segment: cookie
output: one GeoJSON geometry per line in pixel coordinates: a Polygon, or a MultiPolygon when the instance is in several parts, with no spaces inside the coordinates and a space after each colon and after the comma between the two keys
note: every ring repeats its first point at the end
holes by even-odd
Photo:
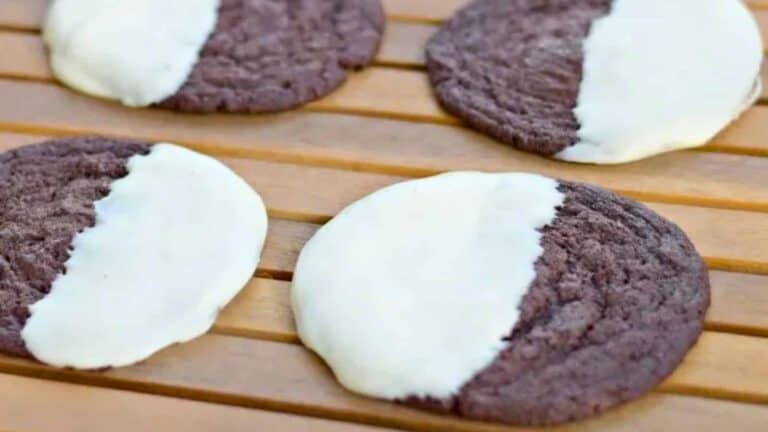
{"type": "Polygon", "coordinates": [[[172,144],[149,144],[95,137],[55,140],[12,150],[0,155],[0,269],[0,352],[29,357],[54,366],[87,369],[122,366],[135,363],[174,343],[187,341],[207,331],[219,310],[245,285],[255,270],[266,233],[267,217],[261,199],[246,183],[218,161],[172,144]]]}
{"type": "Polygon", "coordinates": [[[301,340],[324,359],[344,386],[357,393],[472,419],[522,425],[551,425],[589,417],[646,393],[672,372],[700,335],[710,296],[707,270],[685,233],[641,204],[590,185],[558,181],[531,174],[490,174],[463,172],[401,183],[383,189],[349,206],[315,234],[301,253],[294,276],[292,301],[301,340]]]}
{"type": "Polygon", "coordinates": [[[184,112],[209,113],[218,111],[259,113],[288,110],[325,96],[344,83],[349,69],[359,69],[371,63],[377,50],[384,27],[383,11],[379,0],[166,0],[106,1],[96,7],[88,0],[56,0],[48,14],[44,30],[45,40],[49,48],[52,68],[58,78],[71,87],[96,96],[118,100],[129,106],[156,106],[184,112]]]}
{"type": "Polygon", "coordinates": [[[448,110],[474,128],[519,149],[573,162],[614,164],[636,160],[669,151],[703,145],[750,106],[760,94],[759,73],[763,55],[761,37],[752,16],[740,0],[549,0],[475,0],[446,23],[428,43],[426,56],[429,74],[438,100],[448,110]]]}

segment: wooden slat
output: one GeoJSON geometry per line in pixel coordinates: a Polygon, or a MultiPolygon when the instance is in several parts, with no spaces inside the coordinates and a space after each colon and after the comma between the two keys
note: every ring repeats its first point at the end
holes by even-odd
{"type": "Polygon", "coordinates": [[[768,355],[768,341],[764,338],[705,332],[699,342],[691,351],[684,362],[672,376],[661,385],[662,389],[677,392],[691,392],[704,395],[740,400],[768,403],[768,362],[763,361],[768,355]]]}
{"type": "MultiPolygon", "coordinates": [[[[189,343],[170,348],[135,366],[98,373],[87,373],[53,369],[15,358],[0,357],[0,369],[7,372],[113,387],[290,412],[297,412],[336,419],[423,430],[460,431],[509,430],[499,427],[459,421],[449,417],[437,416],[353,395],[339,387],[320,360],[300,346],[217,335],[207,335],[189,343]]],[[[761,361],[768,353],[768,346],[761,338],[705,333],[678,370],[659,388],[664,391],[683,391],[720,397],[725,396],[764,402],[768,396],[767,365],[761,361]]],[[[573,431],[599,431],[634,430],[621,427],[637,427],[636,422],[657,428],[673,418],[681,425],[708,424],[695,419],[704,413],[697,404],[706,402],[710,407],[728,409],[728,402],[673,397],[687,409],[674,409],[674,404],[652,402],[656,395],[594,420],[573,425],[573,431]],[[673,409],[660,419],[657,410],[667,411],[673,409]]],[[[707,420],[721,426],[729,425],[738,431],[762,431],[755,426],[764,427],[768,407],[736,406],[729,416],[718,409],[707,420]]]]}
{"type": "MultiPolygon", "coordinates": [[[[333,216],[350,203],[382,187],[406,179],[398,176],[281,164],[271,164],[252,160],[224,158],[222,160],[242,176],[257,190],[261,192],[268,207],[275,210],[276,215],[293,219],[322,222],[333,216]],[[303,193],[308,185],[312,185],[312,194],[303,193]]],[[[768,273],[768,214],[762,213],[695,207],[669,204],[649,203],[652,209],[676,223],[689,235],[711,267],[726,270],[768,273]]]]}
{"type": "Polygon", "coordinates": [[[299,341],[295,328],[290,301],[290,282],[265,279],[254,278],[220,314],[212,330],[217,333],[294,343],[299,341]]]}
{"type": "Polygon", "coordinates": [[[38,35],[34,34],[7,32],[0,32],[0,52],[4,53],[0,60],[0,74],[27,79],[41,79],[48,80],[52,78],[52,74],[49,68],[42,40],[38,35]]]}
{"type": "Polygon", "coordinates": [[[768,157],[768,139],[764,138],[768,136],[768,107],[758,106],[749,110],[738,120],[714,139],[707,147],[711,150],[747,154],[764,157],[768,157]]]}
{"type": "Polygon", "coordinates": [[[408,0],[383,0],[384,7],[388,16],[395,19],[410,21],[438,23],[453,15],[456,11],[469,2],[469,0],[422,0],[418,1],[408,0]]]}
{"type": "MultiPolygon", "coordinates": [[[[402,67],[425,68],[425,50],[428,42],[438,29],[438,25],[426,23],[390,21],[382,43],[382,47],[377,57],[377,61],[382,64],[402,67]]],[[[755,14],[762,36],[764,44],[764,49],[768,51],[768,11],[762,11],[755,14]]],[[[760,99],[765,100],[765,94],[760,99]]]]}
{"type": "Polygon", "coordinates": [[[427,42],[437,29],[437,26],[428,24],[418,23],[407,23],[395,21],[391,21],[387,23],[386,30],[379,53],[377,55],[377,61],[382,64],[404,67],[410,67],[423,68],[425,61],[425,54],[424,52],[427,42]]]}
{"type": "Polygon", "coordinates": [[[317,225],[292,221],[276,219],[270,219],[267,239],[256,275],[273,279],[287,280],[291,278],[299,252],[305,243],[314,233],[318,229],[317,225]]]}
{"type": "MultiPolygon", "coordinates": [[[[426,75],[417,71],[374,67],[352,75],[346,84],[336,92],[308,106],[308,110],[390,117],[399,119],[452,124],[457,124],[458,120],[445,112],[435,100],[426,75]]],[[[41,44],[35,36],[0,32],[0,52],[12,52],[14,61],[10,61],[8,56],[0,60],[0,76],[28,79],[50,80],[50,74],[40,48],[41,44]]],[[[768,107],[757,106],[753,108],[716,138],[705,148],[710,150],[761,156],[768,156],[768,142],[760,138],[767,123],[768,107]]],[[[389,55],[396,56],[396,48],[388,48],[389,55]]],[[[4,81],[2,87],[12,86],[13,81],[4,81]]],[[[397,63],[397,59],[389,58],[389,63],[397,63]]],[[[9,92],[22,89],[8,89],[9,92]]],[[[768,82],[763,88],[768,90],[768,82]]],[[[269,119],[266,115],[259,119],[269,119]]]]}
{"type": "MultiPolygon", "coordinates": [[[[52,80],[53,76],[49,68],[42,41],[38,35],[14,32],[0,31],[0,51],[9,54],[0,59],[0,74],[7,76],[25,79],[52,80]]],[[[424,50],[427,42],[437,29],[434,25],[415,23],[406,23],[394,21],[388,24],[381,48],[376,58],[376,63],[380,65],[413,68],[423,68],[425,63],[424,50]]],[[[762,77],[764,84],[761,99],[765,101],[768,90],[768,81],[765,76],[768,72],[768,68],[764,67],[762,73],[762,77]]],[[[761,16],[768,17],[768,11],[761,16]]]]}
{"type": "Polygon", "coordinates": [[[711,271],[710,278],[712,289],[711,307],[707,315],[707,328],[716,330],[749,333],[757,335],[768,336],[768,277],[748,274],[711,271]]]}
{"type": "MultiPolygon", "coordinates": [[[[39,83],[0,81],[0,128],[27,132],[64,134],[97,133],[179,142],[213,154],[242,156],[361,169],[408,175],[426,175],[448,170],[473,169],[492,171],[531,171],[572,180],[596,183],[644,200],[681,203],[752,210],[766,210],[768,206],[768,159],[691,151],[676,152],[636,163],[611,167],[599,167],[561,163],[521,152],[462,128],[336,115],[293,113],[276,116],[189,116],[154,110],[136,110],[78,95],[56,86],[39,83]],[[724,168],[739,165],[738,170],[724,168]]],[[[731,134],[718,142],[722,145],[736,145],[741,142],[764,142],[755,136],[768,126],[768,108],[757,107],[731,134]]]]}
{"type": "MultiPolygon", "coordinates": [[[[319,111],[362,114],[372,116],[381,116],[447,124],[458,124],[459,120],[447,114],[431,96],[426,96],[431,92],[426,75],[418,71],[414,71],[375,67],[371,67],[359,72],[351,73],[346,83],[340,88],[329,95],[307,105],[305,109],[312,111],[319,111]]],[[[14,33],[0,32],[0,50],[11,52],[14,57],[0,59],[0,77],[51,81],[52,77],[41,48],[42,44],[36,36],[14,33]]]]}
{"type": "MultiPolygon", "coordinates": [[[[403,179],[395,176],[369,174],[320,168],[314,168],[230,158],[223,160],[262,193],[271,212],[298,219],[312,219],[325,220],[348,203],[373,190],[403,179]],[[313,194],[298,193],[307,184],[313,185],[313,194]]],[[[766,250],[768,226],[765,215],[660,204],[651,204],[654,209],[682,225],[713,267],[720,268],[764,270],[768,258],[760,252],[766,250]]],[[[713,290],[713,312],[708,318],[709,328],[759,334],[768,334],[768,277],[733,273],[712,272],[713,290]]],[[[256,280],[245,290],[243,299],[234,303],[234,310],[225,313],[216,328],[221,332],[295,342],[296,338],[289,315],[288,297],[282,297],[281,283],[256,280]]],[[[289,280],[297,257],[304,243],[317,229],[318,225],[277,219],[272,219],[268,239],[259,273],[289,280]]],[[[15,136],[14,145],[25,144],[24,135],[0,135],[0,142],[7,142],[15,136]]],[[[44,137],[29,137],[28,141],[37,141],[44,137]]]]}
{"type": "MultiPolygon", "coordinates": [[[[0,74],[28,79],[49,80],[53,79],[53,75],[49,67],[45,49],[41,37],[37,34],[6,31],[0,30],[0,51],[4,54],[0,61],[0,74]]],[[[424,66],[424,47],[427,39],[437,27],[431,25],[391,22],[387,27],[376,61],[379,64],[402,67],[416,67],[420,68],[424,66]]]]}
{"type": "MultiPolygon", "coordinates": [[[[221,313],[212,331],[217,333],[293,343],[299,343],[290,305],[290,282],[255,278],[243,290],[221,313]]],[[[712,284],[712,306],[706,317],[706,328],[715,331],[725,331],[764,336],[768,335],[768,277],[748,274],[711,271],[710,276],[712,284]]]]}
{"type": "MultiPolygon", "coordinates": [[[[382,65],[413,68],[423,68],[425,64],[424,50],[430,37],[437,31],[438,27],[432,24],[391,21],[387,25],[381,48],[376,57],[376,63],[382,65]]],[[[48,67],[44,49],[41,38],[37,34],[0,31],[0,48],[3,52],[11,54],[4,57],[6,64],[0,63],[0,73],[10,76],[16,76],[31,79],[51,79],[52,75],[48,67]]],[[[768,11],[755,14],[765,39],[768,40],[768,11]]]]}
{"type": "MultiPolygon", "coordinates": [[[[261,191],[273,211],[274,207],[283,208],[279,211],[292,216],[311,214],[313,218],[325,219],[356,196],[397,180],[396,177],[385,176],[331,175],[335,170],[315,169],[279,164],[267,164],[228,158],[229,164],[261,191]],[[307,204],[305,195],[296,194],[296,190],[305,182],[316,186],[312,202],[307,204]],[[348,190],[344,183],[359,185],[342,196],[329,191],[348,190]]],[[[256,279],[246,289],[239,300],[226,310],[217,324],[217,331],[234,334],[295,342],[296,338],[290,315],[288,299],[285,293],[286,284],[282,282],[256,279]]],[[[708,328],[757,334],[768,334],[768,277],[754,275],[713,271],[711,275],[713,287],[713,305],[708,320],[708,328]]],[[[272,219],[268,239],[260,269],[261,274],[290,280],[295,261],[304,243],[317,229],[317,225],[276,219],[272,219]]],[[[0,147],[24,145],[45,139],[45,137],[16,134],[0,134],[0,147]]],[[[705,216],[701,228],[689,225],[694,237],[706,238],[711,235],[705,216]]],[[[669,215],[680,209],[676,217],[682,218],[691,208],[674,206],[657,209],[669,215]]],[[[723,249],[728,250],[728,242],[741,243],[741,237],[726,237],[723,249]]],[[[760,227],[746,226],[744,237],[751,237],[750,230],[761,231],[760,227]]],[[[698,213],[690,218],[696,222],[702,218],[698,213]]],[[[697,240],[697,242],[715,243],[721,240],[697,240]]],[[[717,212],[714,217],[719,221],[722,216],[717,212]]],[[[754,250],[762,246],[753,245],[754,250]]],[[[727,224],[729,219],[721,219],[727,224]]],[[[722,222],[713,226],[723,226],[722,222]]]]}
{"type": "Polygon", "coordinates": [[[106,432],[173,431],[196,432],[223,431],[253,431],[298,432],[302,431],[335,432],[385,432],[389,429],[384,429],[243,408],[108,389],[97,388],[0,374],[0,429],[18,432],[106,432]]]}
{"type": "MultiPolygon", "coordinates": [[[[281,164],[271,164],[252,160],[224,158],[222,160],[242,176],[257,190],[263,194],[267,206],[279,216],[299,220],[324,222],[350,203],[382,187],[406,179],[398,176],[281,164]],[[312,186],[312,194],[302,193],[308,184],[312,186]]],[[[692,239],[711,267],[726,270],[768,273],[768,215],[761,213],[694,207],[669,204],[651,203],[650,207],[663,216],[678,224],[692,239]]]]}
{"type": "Polygon", "coordinates": [[[326,96],[305,106],[307,110],[357,114],[371,116],[388,117],[409,120],[431,122],[446,124],[459,124],[460,121],[443,110],[434,97],[426,74],[419,71],[414,71],[375,67],[371,67],[350,75],[341,88],[326,96]]]}
{"type": "Polygon", "coordinates": [[[0,0],[0,27],[28,30],[39,30],[41,24],[46,10],[48,0],[0,0]]]}
{"type": "MultiPolygon", "coordinates": [[[[407,179],[400,176],[267,162],[245,159],[225,157],[221,159],[243,177],[262,194],[272,216],[304,221],[324,222],[350,203],[381,187],[407,179]],[[312,193],[306,193],[307,184],[312,186],[312,193]]],[[[687,232],[709,264],[716,269],[768,273],[768,214],[762,213],[695,207],[670,204],[650,203],[650,207],[679,225],[687,232]]],[[[302,233],[311,233],[311,227],[302,233]]],[[[288,229],[279,224],[278,229],[288,229]]],[[[267,257],[264,262],[269,263],[271,258],[267,257]]]]}

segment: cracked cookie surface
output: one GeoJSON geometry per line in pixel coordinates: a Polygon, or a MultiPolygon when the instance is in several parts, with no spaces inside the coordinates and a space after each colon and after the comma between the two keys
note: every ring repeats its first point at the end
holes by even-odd
{"type": "Polygon", "coordinates": [[[162,107],[187,112],[273,112],[291,109],[326,95],[342,84],[346,78],[348,69],[360,69],[372,61],[378,47],[384,27],[384,14],[379,0],[222,0],[216,27],[201,51],[197,64],[183,86],[172,96],[158,104],[162,107]]]}
{"type": "Polygon", "coordinates": [[[149,151],[149,145],[126,141],[95,138],[58,139],[9,151],[0,155],[0,352],[22,356],[30,356],[20,334],[29,316],[28,307],[42,298],[48,293],[55,278],[64,271],[64,264],[69,257],[71,241],[76,234],[95,223],[94,202],[108,195],[110,182],[127,175],[126,163],[131,156],[149,151]]]}
{"type": "Polygon", "coordinates": [[[672,372],[701,333],[705,313],[710,301],[708,274],[696,250],[681,230],[642,205],[593,186],[561,182],[559,189],[566,197],[552,223],[542,230],[543,253],[535,264],[536,276],[520,306],[520,317],[505,340],[507,346],[488,367],[478,373],[450,399],[440,400],[413,396],[402,400],[406,404],[475,419],[527,425],[556,424],[588,417],[646,393],[672,372]]]}

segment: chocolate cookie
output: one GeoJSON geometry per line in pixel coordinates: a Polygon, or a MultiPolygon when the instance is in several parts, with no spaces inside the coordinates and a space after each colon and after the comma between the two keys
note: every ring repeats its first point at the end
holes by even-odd
{"type": "Polygon", "coordinates": [[[258,262],[267,227],[266,211],[260,198],[244,181],[214,159],[171,144],[151,144],[91,137],[55,140],[16,149],[0,155],[0,352],[33,358],[53,366],[93,369],[131,365],[174,343],[185,342],[209,330],[217,314],[251,278],[258,262]]]}
{"type": "Polygon", "coordinates": [[[683,232],[642,205],[593,186],[562,182],[559,188],[567,196],[554,221],[541,230],[543,253],[536,263],[536,276],[520,306],[520,318],[505,339],[506,347],[491,364],[465,384],[455,397],[438,401],[415,397],[405,398],[406,403],[458,414],[470,418],[530,425],[541,425],[565,422],[592,416],[621,402],[633,399],[647,392],[673,371],[702,331],[704,314],[709,304],[709,283],[705,266],[683,232]]]}
{"type": "Polygon", "coordinates": [[[348,69],[359,69],[369,64],[373,59],[383,32],[383,13],[379,0],[304,0],[296,1],[252,0],[222,0],[216,28],[203,48],[198,61],[184,85],[171,97],[161,102],[159,106],[183,111],[200,112],[226,111],[233,112],[269,112],[290,109],[319,98],[333,91],[346,79],[348,69]]]}
{"type": "Polygon", "coordinates": [[[21,338],[21,331],[29,316],[28,307],[47,295],[55,278],[64,271],[64,264],[70,256],[70,246],[76,234],[95,224],[96,216],[93,203],[107,195],[110,183],[127,175],[126,162],[131,156],[148,152],[150,147],[146,144],[98,138],[76,138],[55,140],[6,152],[0,155],[0,261],[0,351],[21,356],[30,356],[21,338]]]}
{"type": "Polygon", "coordinates": [[[631,161],[669,150],[702,145],[753,103],[759,92],[759,71],[762,54],[760,35],[751,16],[739,0],[727,0],[722,2],[686,0],[675,2],[632,0],[475,0],[446,23],[427,45],[427,66],[437,97],[444,107],[474,128],[522,150],[576,162],[613,163],[631,161]],[[702,41],[699,28],[708,28],[708,35],[702,41]]]}
{"type": "Polygon", "coordinates": [[[351,205],[312,239],[300,256],[294,279],[294,303],[301,339],[327,361],[343,384],[354,391],[464,418],[522,425],[550,425],[586,418],[646,393],[671,373],[700,335],[710,299],[708,275],[700,256],[682,231],[641,204],[594,186],[546,179],[536,176],[458,173],[394,185],[351,205]],[[462,208],[458,216],[446,212],[462,208]]]}
{"type": "Polygon", "coordinates": [[[167,0],[163,2],[141,0],[126,4],[113,0],[106,11],[94,9],[91,2],[80,0],[60,0],[52,6],[45,28],[45,39],[50,49],[53,72],[64,82],[87,93],[118,100],[130,106],[154,105],[184,112],[209,113],[218,111],[260,113],[292,109],[330,93],[345,81],[348,70],[361,68],[371,63],[379,46],[384,26],[384,14],[379,0],[167,0]],[[147,27],[166,27],[167,31],[145,32],[147,27]],[[109,29],[120,28],[123,32],[116,34],[109,29]],[[85,20],[90,26],[78,25],[85,20]]]}

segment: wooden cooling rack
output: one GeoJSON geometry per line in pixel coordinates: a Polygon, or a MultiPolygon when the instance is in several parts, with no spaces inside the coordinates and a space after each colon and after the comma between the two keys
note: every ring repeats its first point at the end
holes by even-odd
{"type": "MultiPolygon", "coordinates": [[[[46,0],[0,0],[0,151],[64,134],[99,134],[173,142],[219,157],[263,195],[271,216],[269,236],[257,277],[221,315],[211,333],[190,343],[173,347],[136,366],[97,373],[58,370],[20,359],[0,356],[0,430],[16,432],[56,431],[219,430],[376,432],[393,429],[455,431],[512,431],[517,429],[438,416],[352,395],[338,385],[324,364],[298,344],[288,301],[292,272],[299,249],[318,227],[347,204],[383,186],[409,178],[451,170],[526,171],[597,184],[646,202],[651,208],[680,225],[690,235],[711,269],[713,304],[706,321],[706,331],[679,369],[650,395],[597,418],[558,429],[571,432],[714,431],[767,431],[768,423],[768,106],[757,106],[705,148],[665,155],[630,165],[601,167],[564,164],[517,151],[465,129],[438,106],[430,91],[423,63],[423,46],[438,24],[467,0],[384,0],[389,19],[386,36],[375,66],[353,75],[342,89],[300,111],[275,116],[182,115],[156,110],[137,110],[75,94],[52,81],[39,33],[46,0]]],[[[750,0],[764,34],[768,34],[768,0],[750,0]]]]}

